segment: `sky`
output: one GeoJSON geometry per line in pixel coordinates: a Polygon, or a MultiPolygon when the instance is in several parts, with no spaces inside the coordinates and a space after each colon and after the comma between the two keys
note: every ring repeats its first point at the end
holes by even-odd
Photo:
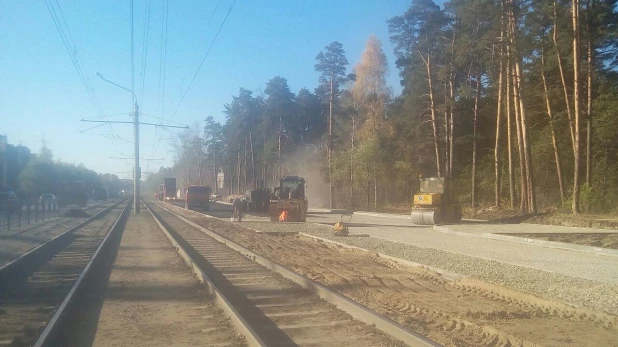
{"type": "MultiPolygon", "coordinates": [[[[390,71],[387,81],[395,94],[400,94],[399,72],[394,65],[393,47],[388,37],[387,20],[404,12],[410,5],[410,0],[343,0],[333,1],[311,0],[261,0],[169,1],[167,20],[167,49],[162,49],[166,0],[82,1],[50,0],[0,0],[0,134],[6,134],[10,144],[23,144],[38,153],[44,139],[56,159],[85,166],[100,173],[113,173],[122,178],[130,178],[133,164],[129,158],[133,156],[133,128],[131,124],[84,123],[82,119],[130,122],[133,108],[132,94],[97,77],[97,72],[109,80],[135,92],[143,122],[196,127],[209,115],[224,123],[224,107],[242,86],[260,95],[268,79],[278,75],[286,78],[293,93],[304,87],[312,90],[317,86],[319,74],[314,70],[315,56],[331,41],[342,42],[349,62],[348,73],[359,60],[368,37],[373,34],[382,40],[390,71]],[[54,12],[58,19],[72,53],[68,52],[53,19],[54,12]],[[76,69],[77,65],[92,92],[88,93],[76,69]],[[131,61],[131,22],[133,22],[133,65],[131,61]],[[133,2],[133,21],[131,21],[131,2],[133,2]],[[221,25],[228,11],[228,19],[221,25]]],[[[181,130],[172,128],[168,130],[145,125],[140,127],[140,161],[143,173],[156,172],[160,166],[171,166],[175,157],[171,139],[181,130]]]]}

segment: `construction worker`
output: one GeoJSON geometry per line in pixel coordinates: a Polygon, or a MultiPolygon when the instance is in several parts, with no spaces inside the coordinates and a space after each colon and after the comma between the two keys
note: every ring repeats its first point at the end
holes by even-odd
{"type": "Polygon", "coordinates": [[[233,200],[233,203],[234,211],[233,216],[238,216],[238,221],[240,222],[242,218],[243,207],[243,203],[241,199],[237,197],[233,200]]]}

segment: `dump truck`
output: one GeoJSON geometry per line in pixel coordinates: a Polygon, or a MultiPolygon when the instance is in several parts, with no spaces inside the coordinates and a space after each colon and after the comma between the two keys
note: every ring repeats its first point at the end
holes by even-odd
{"type": "Polygon", "coordinates": [[[289,221],[305,222],[308,209],[308,201],[305,194],[306,183],[303,177],[296,176],[285,176],[280,179],[279,186],[275,188],[269,204],[269,215],[271,221],[279,221],[279,218],[285,210],[289,221]]]}
{"type": "Polygon", "coordinates": [[[411,217],[413,223],[421,225],[432,225],[444,223],[460,223],[462,216],[461,205],[453,197],[452,182],[442,177],[435,177],[425,178],[419,177],[419,190],[414,196],[411,217]]]}
{"type": "Polygon", "coordinates": [[[164,178],[163,187],[163,200],[176,200],[177,191],[176,184],[176,178],[164,178]]]}
{"type": "Polygon", "coordinates": [[[187,188],[185,196],[185,209],[192,209],[199,206],[208,211],[210,204],[211,190],[210,186],[206,186],[192,185],[187,188]]]}

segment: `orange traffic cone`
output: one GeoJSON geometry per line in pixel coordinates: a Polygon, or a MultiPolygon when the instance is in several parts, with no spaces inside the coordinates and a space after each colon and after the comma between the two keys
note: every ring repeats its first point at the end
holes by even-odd
{"type": "Polygon", "coordinates": [[[279,217],[279,221],[281,222],[285,222],[288,221],[288,212],[286,211],[282,211],[282,212],[279,217]]]}

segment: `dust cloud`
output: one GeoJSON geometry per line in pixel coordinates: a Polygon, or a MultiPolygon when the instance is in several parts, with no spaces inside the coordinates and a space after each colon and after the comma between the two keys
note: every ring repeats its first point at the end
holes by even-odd
{"type": "Polygon", "coordinates": [[[306,194],[310,208],[329,208],[329,202],[328,168],[324,166],[325,162],[324,158],[325,156],[324,149],[317,145],[311,145],[304,148],[297,150],[291,154],[286,155],[286,159],[283,162],[283,175],[295,175],[303,177],[307,183],[306,194]]]}

